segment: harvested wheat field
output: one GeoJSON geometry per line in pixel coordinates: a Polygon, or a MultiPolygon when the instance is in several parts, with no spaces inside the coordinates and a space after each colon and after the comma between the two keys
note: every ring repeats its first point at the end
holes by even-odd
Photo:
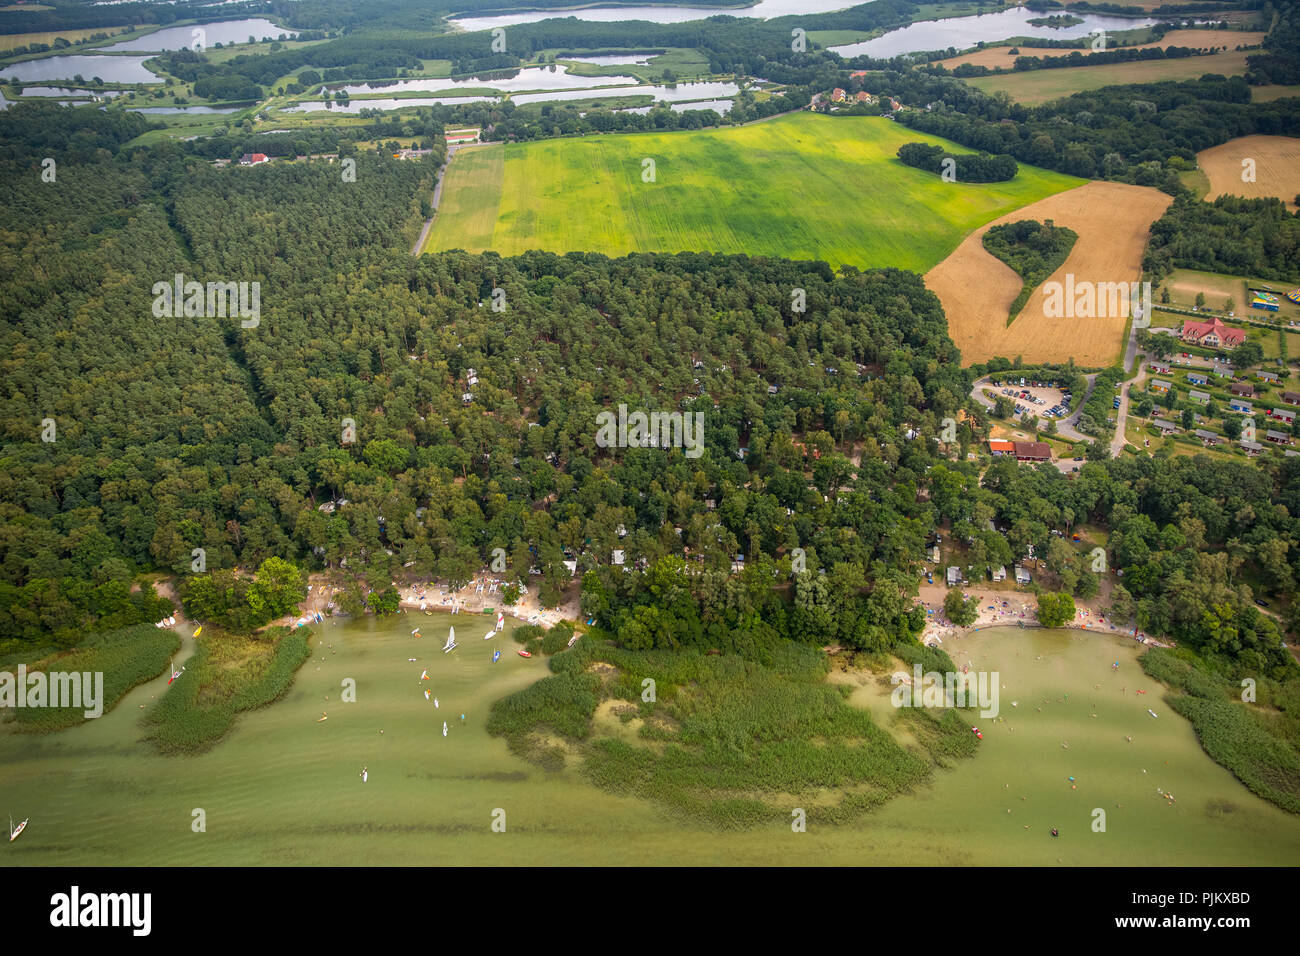
{"type": "Polygon", "coordinates": [[[1298,211],[1295,199],[1300,190],[1300,138],[1264,135],[1252,135],[1235,139],[1197,154],[1198,163],[1210,181],[1210,190],[1204,199],[1211,201],[1221,195],[1243,196],[1248,198],[1275,197],[1282,199],[1290,212],[1298,211]],[[1253,159],[1255,163],[1255,179],[1254,183],[1242,181],[1244,159],[1253,159]]]}
{"type": "MultiPolygon", "coordinates": [[[[1265,36],[1264,32],[1248,32],[1229,30],[1176,30],[1168,33],[1158,42],[1135,45],[1121,48],[1136,50],[1152,48],[1184,47],[1191,49],[1217,49],[1225,47],[1230,51],[1240,46],[1254,46],[1260,44],[1265,36]]],[[[1067,56],[1073,53],[1088,55],[1093,52],[1090,48],[1074,49],[1004,45],[982,49],[937,61],[949,69],[968,63],[993,69],[999,67],[1010,70],[1018,56],[1045,58],[1067,56]],[[1018,55],[1009,54],[1011,49],[1019,50],[1018,55]]]]}
{"type": "Polygon", "coordinates": [[[1100,366],[1114,363],[1120,355],[1126,315],[1081,319],[1050,318],[1045,315],[1043,287],[1036,289],[1015,321],[1007,327],[1008,310],[1023,286],[1019,275],[983,248],[982,237],[990,226],[1027,219],[1048,220],[1074,230],[1079,237],[1064,264],[1046,281],[1063,283],[1068,272],[1078,282],[1133,282],[1141,278],[1141,260],[1151,224],[1165,211],[1172,198],[1152,188],[1105,182],[1090,182],[1080,187],[1056,194],[993,221],[971,233],[953,253],[924,275],[927,286],[939,297],[947,316],[950,334],[968,365],[997,356],[1023,356],[1025,363],[1066,361],[1072,357],[1079,365],[1100,366]]]}

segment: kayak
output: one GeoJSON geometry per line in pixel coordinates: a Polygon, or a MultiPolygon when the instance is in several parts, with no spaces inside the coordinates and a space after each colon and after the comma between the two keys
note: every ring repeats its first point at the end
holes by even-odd
{"type": "Polygon", "coordinates": [[[531,658],[532,654],[526,650],[522,649],[518,651],[519,656],[526,658],[531,658]]]}

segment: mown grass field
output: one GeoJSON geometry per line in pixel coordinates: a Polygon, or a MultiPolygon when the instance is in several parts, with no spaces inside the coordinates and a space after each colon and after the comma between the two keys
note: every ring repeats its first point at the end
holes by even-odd
{"type": "Polygon", "coordinates": [[[1068,96],[1074,93],[1112,85],[1195,79],[1205,74],[1240,75],[1245,73],[1248,51],[1233,51],[1212,55],[1169,60],[1156,60],[1104,65],[1045,69],[994,76],[970,78],[966,82],[988,93],[1005,91],[1017,102],[1033,105],[1068,96]]]}
{"type": "Polygon", "coordinates": [[[451,163],[437,218],[424,251],[493,249],[506,256],[540,248],[558,252],[597,251],[615,256],[640,251],[704,251],[812,259],[864,267],[893,266],[922,272],[946,257],[972,229],[1018,208],[1081,183],[1075,178],[1024,166],[1013,182],[992,184],[951,184],[898,162],[896,152],[903,143],[919,141],[941,145],[959,155],[968,151],[879,118],[835,118],[798,113],[742,127],[686,132],[596,136],[491,147],[500,159],[481,151],[460,152],[451,163]],[[654,182],[643,182],[644,160],[654,160],[654,182]],[[494,206],[494,223],[489,236],[486,219],[494,206]]]}

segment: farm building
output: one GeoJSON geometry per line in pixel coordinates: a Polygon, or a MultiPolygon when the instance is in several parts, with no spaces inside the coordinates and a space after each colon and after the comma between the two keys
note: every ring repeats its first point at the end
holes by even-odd
{"type": "Polygon", "coordinates": [[[1211,396],[1206,392],[1190,389],[1188,395],[1190,401],[1200,404],[1205,405],[1209,403],[1211,396]]]}
{"type": "Polygon", "coordinates": [[[1239,440],[1238,444],[1246,451],[1248,455],[1254,456],[1259,454],[1263,446],[1257,442],[1245,440],[1239,440]]]}
{"type": "Polygon", "coordinates": [[[1162,394],[1167,393],[1171,387],[1171,382],[1160,379],[1153,379],[1150,383],[1150,390],[1157,393],[1162,394]]]}
{"type": "Polygon", "coordinates": [[[1266,440],[1278,444],[1283,444],[1288,445],[1293,444],[1292,436],[1288,433],[1271,429],[1267,429],[1265,435],[1266,440]]]}
{"type": "Polygon", "coordinates": [[[952,587],[962,584],[961,568],[955,566],[949,566],[946,570],[946,580],[947,586],[952,587]]]}
{"type": "Polygon", "coordinates": [[[1295,422],[1297,413],[1294,410],[1282,408],[1274,408],[1268,415],[1272,418],[1290,424],[1295,422]]]}
{"type": "Polygon", "coordinates": [[[1229,401],[1228,406],[1229,410],[1236,413],[1248,415],[1253,415],[1253,404],[1243,400],[1234,398],[1229,401]]]}
{"type": "Polygon", "coordinates": [[[1271,384],[1277,384],[1279,381],[1279,376],[1275,373],[1260,370],[1256,372],[1256,378],[1261,381],[1271,384]]]}
{"type": "Polygon", "coordinates": [[[992,570],[992,580],[995,582],[1001,582],[1006,580],[1006,570],[1004,566],[999,566],[992,570]]]}
{"type": "Polygon", "coordinates": [[[1155,428],[1164,434],[1172,434],[1176,429],[1175,423],[1162,419],[1155,419],[1152,423],[1155,428]]]}
{"type": "Polygon", "coordinates": [[[1247,339],[1245,330],[1226,326],[1221,320],[1215,318],[1208,322],[1185,322],[1180,331],[1179,336],[1183,341],[1208,347],[1229,349],[1234,348],[1247,339]]]}
{"type": "Polygon", "coordinates": [[[1208,377],[1203,373],[1196,373],[1195,372],[1187,374],[1187,380],[1190,385],[1206,385],[1208,381],[1208,377]]]}
{"type": "Polygon", "coordinates": [[[1300,406],[1300,393],[1289,391],[1284,391],[1282,394],[1282,401],[1287,404],[1300,406]]]}
{"type": "Polygon", "coordinates": [[[1017,564],[1014,568],[1015,581],[1019,585],[1028,585],[1031,581],[1031,577],[1028,571],[1017,564]]]}
{"type": "Polygon", "coordinates": [[[1222,437],[1216,433],[1202,429],[1196,429],[1194,433],[1205,445],[1214,445],[1222,442],[1222,437]]]}
{"type": "Polygon", "coordinates": [[[1234,383],[1230,385],[1230,391],[1233,395],[1243,397],[1249,398],[1254,396],[1254,386],[1248,383],[1234,383]]]}
{"type": "Polygon", "coordinates": [[[1161,362],[1151,362],[1148,367],[1150,371],[1160,374],[1169,374],[1171,371],[1171,367],[1169,364],[1161,362]]]}

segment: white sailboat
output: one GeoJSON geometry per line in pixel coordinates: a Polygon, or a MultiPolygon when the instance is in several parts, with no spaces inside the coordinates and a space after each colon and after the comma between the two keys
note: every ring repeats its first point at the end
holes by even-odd
{"type": "MultiPolygon", "coordinates": [[[[28,820],[24,820],[15,828],[13,824],[12,817],[9,817],[9,842],[13,842],[21,835],[28,823],[28,820]]],[[[444,736],[446,732],[446,726],[444,723],[444,736]]]]}
{"type": "Polygon", "coordinates": [[[495,629],[490,629],[484,636],[484,640],[491,639],[496,633],[495,629]]]}
{"type": "Polygon", "coordinates": [[[448,733],[448,727],[446,722],[443,723],[443,728],[442,732],[444,737],[446,737],[448,733]]]}
{"type": "Polygon", "coordinates": [[[445,652],[449,652],[457,646],[455,639],[454,626],[449,629],[449,636],[446,643],[442,649],[445,652]]]}
{"type": "Polygon", "coordinates": [[[439,702],[437,697],[435,697],[434,700],[436,710],[439,706],[439,702]]]}
{"type": "Polygon", "coordinates": [[[168,683],[169,685],[175,681],[185,670],[184,665],[180,670],[176,670],[173,662],[170,666],[171,674],[168,683]]]}
{"type": "Polygon", "coordinates": [[[497,632],[503,630],[504,626],[504,612],[499,611],[497,617],[496,628],[497,632]]]}

